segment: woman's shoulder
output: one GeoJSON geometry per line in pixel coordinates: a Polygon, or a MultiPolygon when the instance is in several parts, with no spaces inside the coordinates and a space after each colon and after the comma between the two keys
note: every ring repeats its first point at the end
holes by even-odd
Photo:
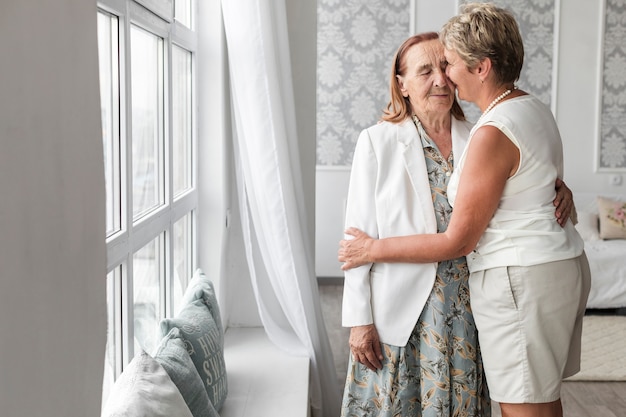
{"type": "Polygon", "coordinates": [[[412,127],[412,121],[409,119],[404,119],[406,120],[396,123],[382,120],[375,124],[363,130],[367,131],[371,134],[378,135],[382,135],[397,134],[398,132],[407,131],[408,127],[412,127]]]}
{"type": "Polygon", "coordinates": [[[366,140],[375,148],[385,149],[390,146],[394,146],[400,143],[407,145],[417,137],[417,132],[413,123],[410,119],[408,119],[399,123],[395,123],[386,121],[382,121],[376,124],[362,130],[359,140],[361,141],[366,140]]]}

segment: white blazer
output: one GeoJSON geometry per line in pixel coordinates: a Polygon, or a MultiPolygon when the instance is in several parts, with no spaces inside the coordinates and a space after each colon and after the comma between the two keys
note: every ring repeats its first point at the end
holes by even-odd
{"type": "MultiPolygon", "coordinates": [[[[438,232],[422,144],[414,124],[410,118],[399,124],[383,122],[362,131],[355,148],[348,192],[345,227],[356,227],[377,238],[438,232]]],[[[381,342],[396,346],[405,346],[431,292],[435,279],[437,264],[380,263],[364,265],[345,272],[342,312],[342,323],[344,327],[372,324],[376,326],[381,342]]],[[[459,159],[467,142],[472,123],[459,121],[452,117],[452,147],[455,159],[459,159]]]]}

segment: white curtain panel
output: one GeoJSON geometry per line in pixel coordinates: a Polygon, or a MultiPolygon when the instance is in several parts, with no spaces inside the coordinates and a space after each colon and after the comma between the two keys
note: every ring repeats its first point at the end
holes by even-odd
{"type": "Polygon", "coordinates": [[[340,400],[332,354],[321,311],[313,260],[305,221],[306,217],[299,160],[287,27],[285,0],[222,0],[222,6],[227,44],[236,132],[235,147],[239,193],[247,259],[261,318],[270,340],[289,354],[309,356],[311,361],[310,390],[311,407],[314,416],[334,417],[338,415],[340,400]]]}

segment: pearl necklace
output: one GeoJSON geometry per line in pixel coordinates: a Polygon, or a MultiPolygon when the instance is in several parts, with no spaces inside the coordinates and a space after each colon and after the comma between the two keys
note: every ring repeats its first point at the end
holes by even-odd
{"type": "Polygon", "coordinates": [[[499,102],[512,92],[511,88],[506,90],[506,91],[494,99],[485,110],[482,114],[481,118],[487,113],[499,102]]]}

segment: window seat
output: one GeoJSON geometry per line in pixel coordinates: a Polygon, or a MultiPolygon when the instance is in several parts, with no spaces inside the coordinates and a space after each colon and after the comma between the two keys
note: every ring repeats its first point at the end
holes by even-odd
{"type": "Polygon", "coordinates": [[[310,416],[309,397],[309,356],[289,356],[270,341],[263,327],[228,327],[224,332],[212,281],[198,269],[186,288],[180,310],[173,317],[162,319],[159,326],[163,337],[151,355],[142,349],[129,363],[116,381],[106,402],[101,417],[140,417],[148,415],[152,417],[190,417],[194,416],[215,417],[306,417],[310,416]]]}
{"type": "Polygon", "coordinates": [[[226,330],[224,342],[224,357],[228,380],[228,395],[219,413],[221,417],[254,417],[273,416],[306,417],[310,415],[309,408],[309,358],[291,356],[283,352],[270,341],[262,327],[231,327],[226,330]]]}

